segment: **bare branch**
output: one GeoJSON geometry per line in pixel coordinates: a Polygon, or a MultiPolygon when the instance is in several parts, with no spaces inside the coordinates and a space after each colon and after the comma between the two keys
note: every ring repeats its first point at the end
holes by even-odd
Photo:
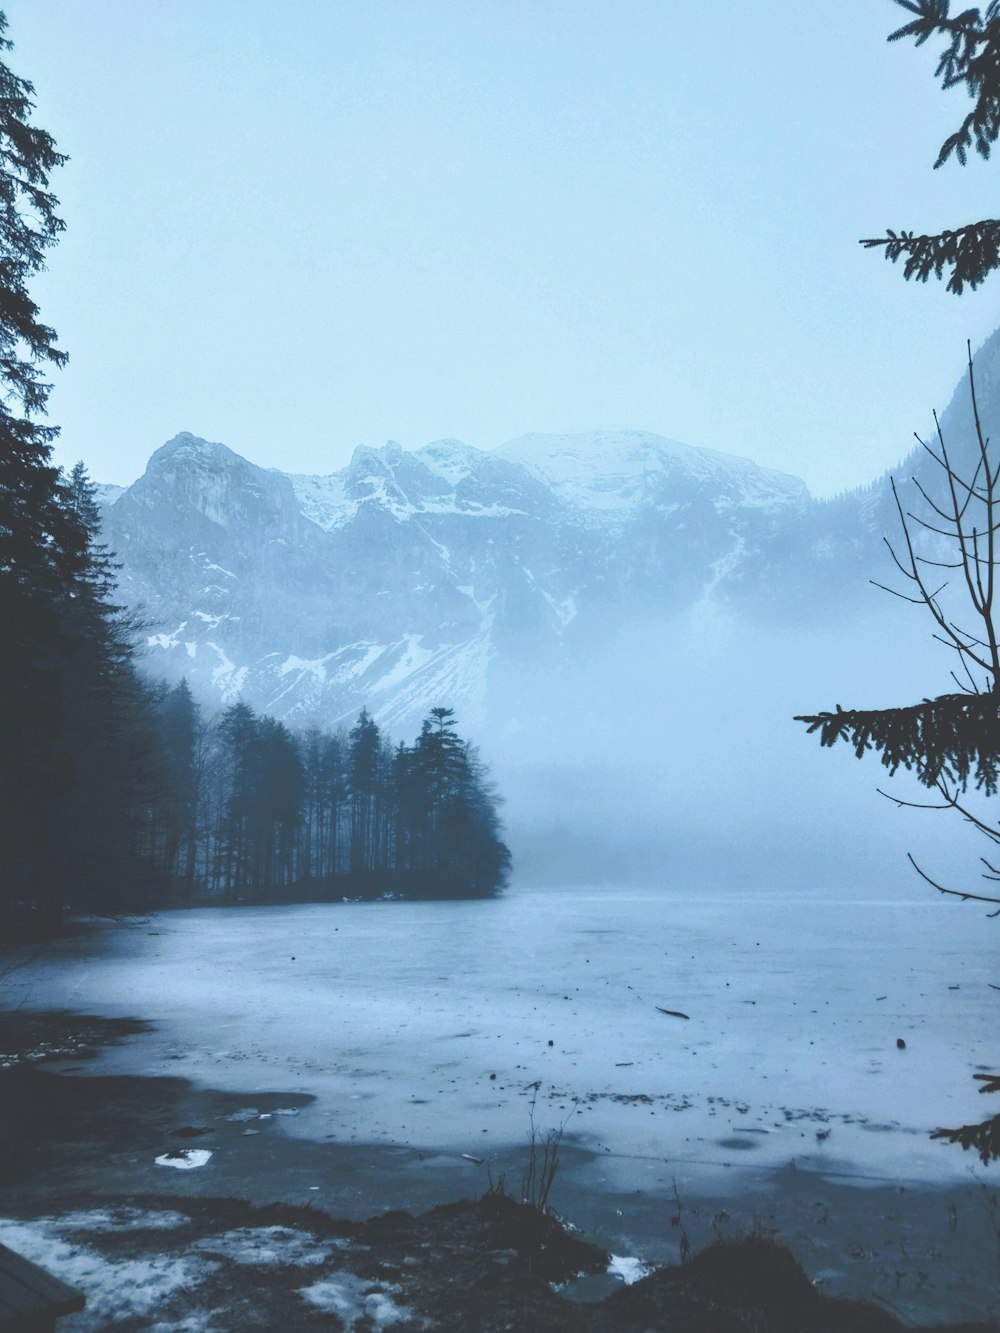
{"type": "MultiPolygon", "coordinates": [[[[954,524],[955,520],[953,515],[942,509],[928,494],[920,481],[915,477],[910,477],[911,481],[926,504],[943,520],[954,524]]],[[[923,446],[932,459],[941,467],[946,466],[925,443],[923,446]]],[[[952,539],[956,533],[944,533],[952,539]]]]}
{"type": "Polygon", "coordinates": [[[894,804],[899,808],[942,811],[951,808],[948,802],[940,803],[908,801],[880,788],[876,788],[877,793],[894,804]]]}
{"type": "Polygon", "coordinates": [[[868,580],[872,585],[877,588],[914,605],[923,605],[925,600],[921,597],[912,597],[898,591],[886,585],[881,584],[874,580],[868,580]]]}
{"type": "Polygon", "coordinates": [[[1000,905],[1000,897],[980,895],[968,891],[951,889],[943,886],[928,875],[916,862],[911,853],[907,853],[908,860],[920,876],[930,885],[944,895],[955,896],[964,901],[975,901],[988,903],[992,905],[1000,905]]]}
{"type": "MultiPolygon", "coordinates": [[[[967,793],[978,791],[988,798],[1000,794],[1000,654],[993,612],[1000,527],[1000,460],[993,461],[979,412],[971,347],[967,342],[969,388],[977,449],[971,480],[956,468],[936,412],[936,447],[916,437],[923,451],[943,473],[943,499],[935,499],[928,484],[916,477],[910,479],[927,511],[905,508],[895,478],[889,478],[902,541],[897,545],[883,538],[893,564],[909,588],[906,593],[871,579],[872,584],[911,604],[923,606],[933,621],[932,639],[958,653],[960,666],[950,673],[961,693],[943,695],[909,707],[834,711],[799,717],[826,747],[846,741],[860,758],[873,750],[892,775],[903,767],[940,799],[912,800],[877,788],[879,794],[899,808],[953,812],[995,847],[1000,847],[1000,826],[987,818],[967,793]],[[960,578],[935,585],[927,579],[930,570],[959,571],[960,578]]],[[[909,862],[925,882],[942,894],[998,907],[990,916],[1000,916],[1000,895],[946,886],[926,872],[908,852],[909,862]]],[[[979,876],[991,886],[1000,884],[1000,866],[982,855],[979,876]]],[[[898,0],[907,7],[942,5],[946,0],[898,0]]],[[[1000,58],[1000,0],[996,0],[998,52],[1000,58]]]]}

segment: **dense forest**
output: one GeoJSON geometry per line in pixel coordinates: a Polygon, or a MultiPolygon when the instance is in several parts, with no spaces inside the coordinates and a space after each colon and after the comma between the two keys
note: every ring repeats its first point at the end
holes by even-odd
{"type": "Polygon", "coordinates": [[[137,626],[114,601],[115,562],[100,540],[94,489],[81,463],[69,477],[50,473],[42,518],[53,535],[41,549],[50,567],[18,581],[35,523],[30,494],[22,503],[8,475],[0,475],[6,566],[0,566],[0,595],[8,633],[0,684],[5,742],[0,758],[2,842],[7,869],[0,882],[0,930],[4,938],[52,933],[68,912],[126,912],[177,902],[263,902],[296,898],[488,896],[504,885],[511,858],[500,837],[497,795],[474,748],[458,736],[452,710],[435,707],[412,745],[394,745],[365,710],[349,732],[311,728],[298,734],[240,701],[213,718],[204,718],[185,681],[171,687],[144,679],[136,664],[137,626]],[[72,558],[62,559],[55,538],[65,543],[72,558]]]}
{"type": "Polygon", "coordinates": [[[500,837],[496,795],[475,750],[457,736],[452,709],[433,708],[413,746],[391,744],[365,709],[350,732],[326,732],[315,726],[297,735],[273,718],[257,715],[244,703],[236,703],[207,725],[202,720],[185,682],[155,696],[155,710],[168,776],[161,801],[151,804],[144,814],[144,855],[159,882],[169,882],[177,896],[230,903],[304,896],[480,897],[492,894],[505,883],[510,857],[500,837]]]}

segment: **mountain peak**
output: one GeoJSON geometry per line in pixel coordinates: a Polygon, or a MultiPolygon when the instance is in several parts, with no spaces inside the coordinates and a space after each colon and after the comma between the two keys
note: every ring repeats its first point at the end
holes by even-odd
{"type": "Polygon", "coordinates": [[[159,447],[150,458],[147,470],[167,462],[217,464],[232,461],[251,466],[246,460],[222,443],[208,441],[187,431],[182,431],[159,447]]]}
{"type": "Polygon", "coordinates": [[[145,509],[166,505],[174,514],[174,522],[183,523],[177,515],[184,510],[195,511],[213,523],[225,528],[274,523],[294,528],[301,518],[290,480],[285,474],[259,467],[221,443],[208,441],[189,432],[181,432],[156,450],[149,460],[144,476],[125,492],[127,511],[134,503],[145,509]]]}
{"type": "Polygon", "coordinates": [[[477,460],[483,459],[483,452],[455,438],[442,438],[432,442],[415,452],[416,456],[433,472],[454,486],[472,471],[477,460]]]}
{"type": "Polygon", "coordinates": [[[738,504],[769,508],[807,502],[808,490],[800,479],[760,466],[745,458],[695,447],[641,429],[564,434],[527,434],[503,445],[493,452],[497,457],[519,463],[571,505],[593,510],[628,511],[644,503],[671,504],[690,497],[693,489],[705,490],[717,505],[738,504]]]}

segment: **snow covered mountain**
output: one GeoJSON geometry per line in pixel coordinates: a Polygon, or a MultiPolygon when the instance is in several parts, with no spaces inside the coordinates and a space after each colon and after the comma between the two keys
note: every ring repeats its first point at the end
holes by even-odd
{"type": "MultiPolygon", "coordinates": [[[[525,882],[610,885],[636,881],[700,892],[705,886],[878,884],[880,893],[906,870],[905,853],[951,856],[895,809],[870,797],[884,777],[878,764],[859,782],[849,753],[838,766],[791,718],[836,705],[883,707],[949,690],[953,660],[932,638],[922,611],[871,587],[871,580],[898,585],[883,539],[898,534],[898,518],[887,478],[831,500],[814,501],[801,481],[738,458],[637,431],[524,436],[489,453],[445,439],[416,450],[359,448],[346,468],[325,476],[290,475],[257,467],[227,447],[183,433],[159,448],[133,486],[100,488],[107,542],[122,564],[120,596],[145,623],[150,674],[188,681],[203,703],[216,708],[239,698],[294,725],[351,723],[365,705],[394,739],[410,739],[431,706],[455,707],[462,733],[481,742],[506,799],[508,839],[525,882]]],[[[988,434],[1000,428],[1000,330],[976,354],[978,402],[988,434]]],[[[966,471],[977,459],[966,382],[941,418],[951,455],[966,471]]],[[[895,471],[936,485],[933,463],[917,449],[895,471]]]]}
{"type": "Polygon", "coordinates": [[[803,503],[809,498],[804,483],[785,474],[761,468],[748,460],[691,446],[645,432],[625,431],[572,435],[529,434],[500,447],[493,455],[519,464],[567,504],[583,512],[625,517],[648,505],[667,513],[701,492],[719,509],[742,507],[774,511],[803,503]]]}
{"type": "Polygon", "coordinates": [[[103,488],[106,539],[122,563],[121,594],[148,625],[148,671],[173,680],[185,675],[202,699],[221,706],[243,696],[252,706],[295,722],[348,720],[364,705],[400,735],[439,701],[457,705],[468,722],[482,713],[496,669],[533,674],[582,655],[636,617],[678,615],[709,603],[774,617],[808,598],[803,590],[819,568],[841,568],[845,551],[855,560],[863,546],[857,499],[836,513],[811,500],[803,482],[743,459],[634,431],[575,435],[528,435],[489,453],[446,439],[409,453],[396,444],[357,449],[348,467],[328,476],[287,475],[257,467],[223,445],[182,433],[153,453],[143,477],[126,490],[103,488]]]}

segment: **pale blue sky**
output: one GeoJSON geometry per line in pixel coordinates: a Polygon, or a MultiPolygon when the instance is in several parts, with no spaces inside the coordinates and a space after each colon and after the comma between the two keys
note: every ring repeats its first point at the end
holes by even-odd
{"type": "Polygon", "coordinates": [[[130,482],[156,446],[182,429],[222,441],[259,464],[322,473],[342,466],[357,443],[418,445],[449,435],[487,449],[522,433],[636,426],[800,474],[819,495],[867,481],[900,458],[961,375],[966,337],[978,344],[1000,321],[1000,276],[963,298],[911,283],[856,240],[889,227],[931,228],[997,214],[1000,165],[978,161],[931,171],[939,144],[968,106],[962,92],[942,93],[932,78],[935,51],[883,41],[906,15],[891,1],[722,0],[711,7],[668,0],[285,0],[6,0],[14,69],[36,83],[39,121],[73,158],[54,183],[69,229],[34,293],[72,358],[51,398],[51,417],[64,428],[58,461],[86,460],[96,480],[130,482]]]}

